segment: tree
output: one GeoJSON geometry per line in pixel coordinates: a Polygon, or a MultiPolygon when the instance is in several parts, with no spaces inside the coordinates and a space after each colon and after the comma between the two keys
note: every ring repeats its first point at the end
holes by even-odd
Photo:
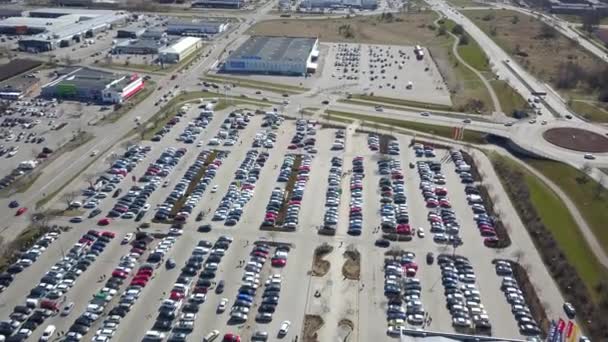
{"type": "Polygon", "coordinates": [[[84,179],[88,184],[90,188],[93,188],[97,179],[101,174],[102,173],[88,173],[84,175],[84,179]]]}
{"type": "Polygon", "coordinates": [[[67,192],[62,195],[61,198],[66,204],[66,207],[69,208],[74,200],[78,197],[79,193],[80,192],[74,191],[70,191],[72,192],[67,192]]]}
{"type": "Polygon", "coordinates": [[[451,32],[456,35],[462,35],[464,32],[464,28],[459,24],[458,24],[453,27],[451,32]]]}
{"type": "Polygon", "coordinates": [[[469,41],[468,35],[464,34],[462,36],[461,34],[459,41],[459,45],[466,45],[470,42],[469,41]]]}
{"type": "Polygon", "coordinates": [[[557,37],[557,30],[553,27],[549,25],[543,23],[540,28],[540,31],[538,37],[544,39],[552,39],[557,37]]]}
{"type": "Polygon", "coordinates": [[[595,199],[600,199],[602,194],[604,190],[604,186],[605,178],[604,174],[601,174],[599,179],[597,183],[595,188],[594,195],[595,199]]]}

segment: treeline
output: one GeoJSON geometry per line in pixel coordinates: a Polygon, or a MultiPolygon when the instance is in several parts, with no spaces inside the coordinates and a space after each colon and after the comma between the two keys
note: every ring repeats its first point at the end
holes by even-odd
{"type": "Polygon", "coordinates": [[[575,62],[569,61],[560,64],[556,82],[556,86],[560,89],[573,89],[580,85],[598,93],[598,100],[604,102],[608,102],[608,67],[600,66],[590,69],[585,69],[575,62]]]}

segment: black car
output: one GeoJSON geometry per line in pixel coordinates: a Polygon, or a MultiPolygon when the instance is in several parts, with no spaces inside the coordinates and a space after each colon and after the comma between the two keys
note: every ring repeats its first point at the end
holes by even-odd
{"type": "Polygon", "coordinates": [[[190,303],[183,306],[182,311],[186,313],[198,313],[199,309],[199,306],[195,304],[190,303]]]}
{"type": "Polygon", "coordinates": [[[206,225],[202,225],[198,227],[198,231],[201,232],[210,232],[212,227],[211,226],[210,224],[204,224],[206,225]]]}
{"type": "Polygon", "coordinates": [[[19,205],[20,204],[16,201],[14,200],[9,203],[9,208],[17,208],[19,205]]]}
{"type": "Polygon", "coordinates": [[[225,284],[224,280],[220,280],[217,285],[217,286],[215,290],[216,293],[219,294],[223,293],[225,284]]]}
{"type": "Polygon", "coordinates": [[[390,243],[390,241],[386,239],[377,239],[375,242],[375,244],[376,246],[385,248],[389,247],[390,243]]]}
{"type": "Polygon", "coordinates": [[[433,264],[434,260],[434,256],[432,252],[428,252],[426,256],[426,261],[428,265],[433,264]]]}
{"type": "Polygon", "coordinates": [[[159,319],[154,323],[153,328],[155,330],[164,331],[168,331],[170,330],[172,326],[172,322],[171,320],[167,320],[159,319]]]}
{"type": "Polygon", "coordinates": [[[85,335],[89,330],[90,329],[86,326],[78,324],[73,324],[70,328],[69,330],[80,334],[85,335]]]}

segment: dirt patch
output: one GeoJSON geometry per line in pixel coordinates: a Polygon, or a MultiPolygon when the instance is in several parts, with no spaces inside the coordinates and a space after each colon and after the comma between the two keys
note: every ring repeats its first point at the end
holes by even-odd
{"type": "Polygon", "coordinates": [[[546,131],[543,134],[544,139],[551,143],[560,147],[572,150],[584,152],[601,153],[608,152],[608,138],[605,137],[597,133],[577,128],[554,128],[546,131]]]}
{"type": "Polygon", "coordinates": [[[318,336],[317,331],[323,326],[324,322],[320,315],[305,315],[302,334],[303,338],[303,342],[318,342],[318,336]]]}
{"type": "Polygon", "coordinates": [[[329,261],[323,259],[324,257],[332,252],[334,248],[330,244],[324,243],[316,248],[314,253],[313,262],[311,273],[313,276],[320,277],[324,276],[329,271],[331,264],[329,261]]]}
{"type": "Polygon", "coordinates": [[[343,255],[345,259],[346,259],[342,268],[342,272],[343,276],[347,279],[354,280],[360,280],[360,273],[361,257],[359,252],[351,245],[346,250],[343,255]]]}
{"type": "Polygon", "coordinates": [[[264,21],[257,24],[248,30],[246,34],[266,35],[299,36],[305,35],[318,37],[321,42],[353,42],[369,44],[428,45],[437,41],[443,41],[443,37],[437,36],[437,31],[426,27],[433,24],[437,17],[434,12],[426,12],[394,15],[392,21],[382,20],[381,16],[365,16],[349,18],[315,19],[281,19],[264,21]]]}

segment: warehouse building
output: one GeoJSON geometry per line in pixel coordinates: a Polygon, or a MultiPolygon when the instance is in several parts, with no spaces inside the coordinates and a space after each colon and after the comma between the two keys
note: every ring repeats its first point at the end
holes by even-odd
{"type": "Polygon", "coordinates": [[[159,58],[162,62],[169,63],[176,63],[182,60],[193,53],[194,53],[203,46],[202,39],[195,37],[184,37],[179,39],[174,43],[167,47],[160,49],[159,54],[159,58]]]}
{"type": "Polygon", "coordinates": [[[23,11],[19,9],[0,8],[0,18],[16,17],[20,17],[23,15],[23,11]]]}
{"type": "Polygon", "coordinates": [[[122,41],[115,45],[112,49],[112,54],[139,54],[143,55],[154,54],[158,54],[161,49],[167,46],[167,40],[165,39],[160,40],[152,39],[131,39],[122,41]]]}
{"type": "Polygon", "coordinates": [[[122,103],[129,98],[138,92],[145,86],[142,78],[136,74],[129,75],[121,74],[115,74],[107,72],[85,68],[76,68],[60,76],[55,80],[43,86],[41,92],[42,97],[100,103],[122,103]]]}
{"type": "Polygon", "coordinates": [[[127,18],[126,13],[104,10],[95,10],[56,8],[31,10],[28,17],[11,17],[0,21],[0,33],[16,35],[30,35],[19,40],[19,48],[23,51],[36,52],[49,51],[61,47],[65,47],[82,41],[87,38],[93,37],[96,33],[109,29],[116,24],[125,22],[127,18]]]}
{"type": "Polygon", "coordinates": [[[244,1],[238,0],[194,0],[192,3],[192,7],[218,8],[234,8],[236,9],[240,8],[246,4],[244,1]]]}
{"type": "Polygon", "coordinates": [[[116,38],[127,38],[136,39],[138,38],[145,33],[146,29],[135,25],[133,25],[128,27],[119,29],[117,31],[116,38]]]}
{"type": "Polygon", "coordinates": [[[154,39],[158,40],[167,37],[167,35],[164,31],[164,30],[153,28],[149,28],[144,31],[143,34],[141,34],[139,38],[144,39],[154,39]]]}
{"type": "Polygon", "coordinates": [[[228,27],[228,23],[224,21],[214,20],[201,20],[195,19],[191,20],[175,19],[168,22],[166,30],[167,34],[176,35],[201,36],[212,35],[218,34],[225,31],[228,27]]]}
{"type": "Polygon", "coordinates": [[[277,74],[286,75],[305,75],[315,72],[317,67],[316,61],[319,55],[319,43],[317,37],[284,37],[262,36],[252,36],[235,51],[230,54],[223,65],[222,70],[226,72],[247,73],[277,74]]]}

